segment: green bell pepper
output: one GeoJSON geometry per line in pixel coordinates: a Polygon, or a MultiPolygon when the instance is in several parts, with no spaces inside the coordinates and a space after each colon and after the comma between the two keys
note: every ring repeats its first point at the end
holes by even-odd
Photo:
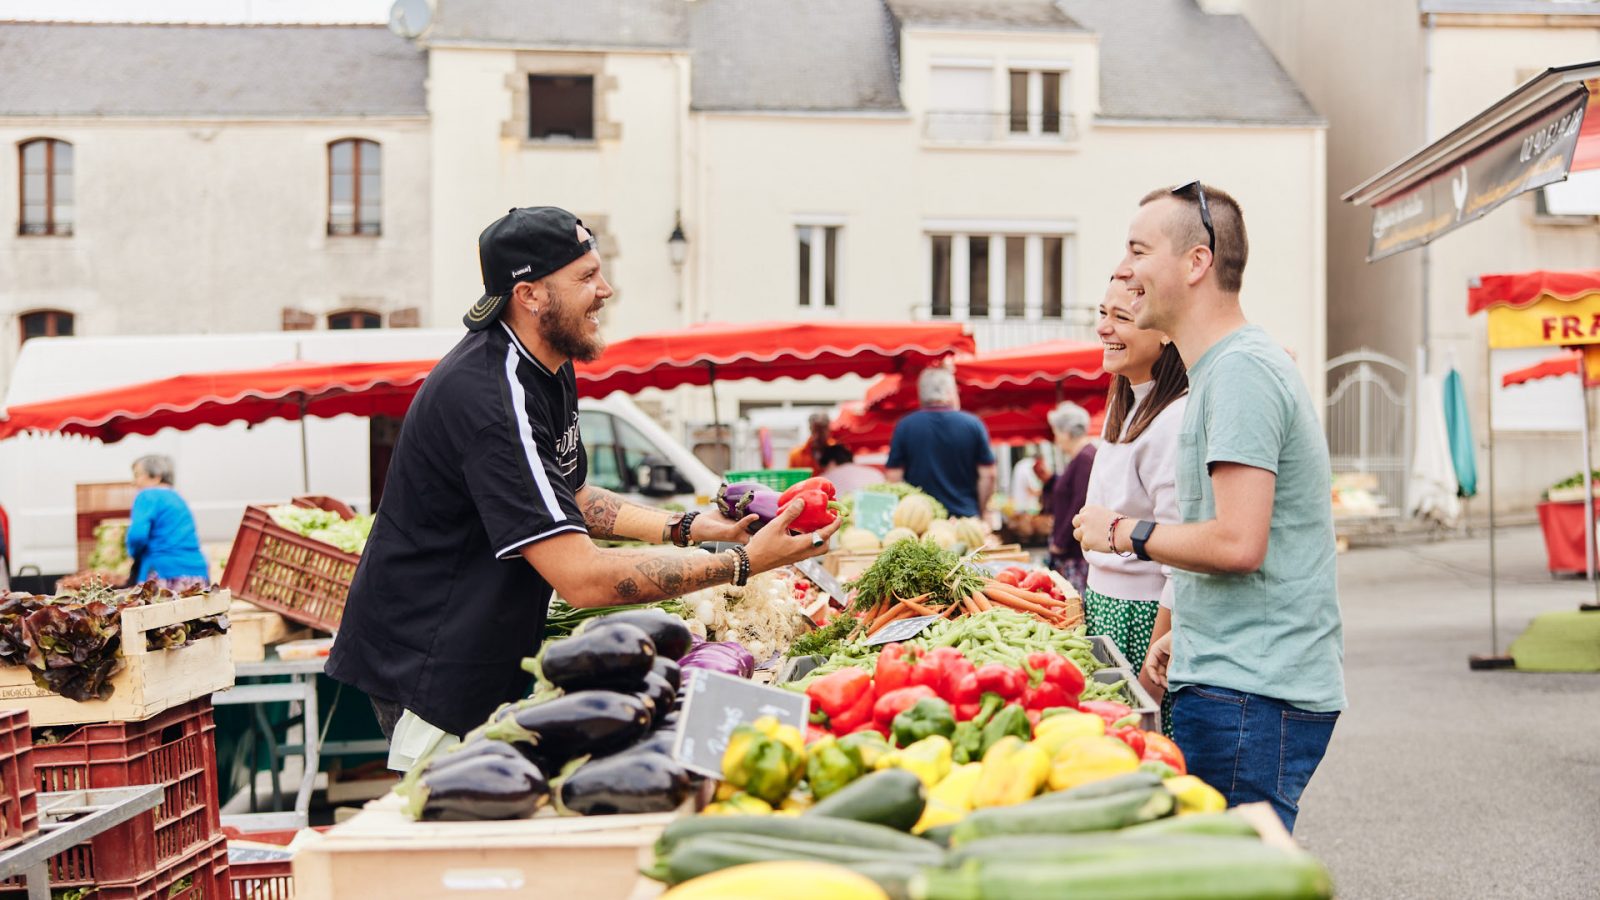
{"type": "Polygon", "coordinates": [[[819,800],[823,799],[862,776],[865,770],[860,749],[854,745],[846,745],[830,735],[815,741],[807,747],[807,777],[813,796],[819,800]]]}
{"type": "Polygon", "coordinates": [[[1006,706],[994,714],[983,727],[981,753],[985,754],[1005,736],[1015,735],[1025,742],[1030,740],[1032,733],[1026,710],[1020,705],[1013,704],[1006,706]]]}
{"type": "Polygon", "coordinates": [[[953,711],[949,703],[939,698],[923,698],[910,708],[898,714],[893,720],[892,733],[895,744],[904,748],[928,736],[937,735],[950,738],[956,727],[953,711]]]}
{"type": "Polygon", "coordinates": [[[952,737],[954,763],[959,764],[981,761],[985,745],[983,737],[983,728],[1007,702],[1000,694],[990,692],[983,695],[979,712],[970,720],[959,723],[954,730],[952,737]]]}

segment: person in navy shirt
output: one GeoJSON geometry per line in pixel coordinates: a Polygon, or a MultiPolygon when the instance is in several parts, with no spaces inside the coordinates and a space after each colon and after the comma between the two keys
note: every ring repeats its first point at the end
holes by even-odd
{"type": "Polygon", "coordinates": [[[919,409],[896,423],[886,464],[886,474],[889,482],[905,481],[941,502],[953,517],[978,517],[986,506],[996,484],[996,465],[987,431],[979,417],[960,410],[954,373],[943,367],[929,367],[918,377],[919,409]]]}
{"type": "Polygon", "coordinates": [[[132,465],[133,482],[140,489],[133,502],[130,522],[125,541],[128,554],[135,562],[134,581],[142,582],[155,577],[163,586],[179,589],[196,584],[205,585],[209,583],[208,565],[201,551],[194,520],[188,505],[173,488],[174,468],[171,458],[160,455],[149,455],[136,460],[132,465]]]}

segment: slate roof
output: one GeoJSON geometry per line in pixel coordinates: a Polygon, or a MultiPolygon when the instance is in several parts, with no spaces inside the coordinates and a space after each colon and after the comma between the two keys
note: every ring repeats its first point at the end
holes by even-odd
{"type": "Polygon", "coordinates": [[[1060,9],[1053,0],[886,0],[890,9],[902,23],[923,26],[984,30],[1079,31],[1081,27],[1060,9]]]}
{"type": "Polygon", "coordinates": [[[1061,0],[1065,13],[1100,36],[1101,119],[1184,120],[1265,124],[1316,125],[1324,121],[1243,16],[1206,14],[1193,0],[1061,0]]]}
{"type": "Polygon", "coordinates": [[[688,0],[439,0],[433,26],[424,38],[428,42],[465,41],[529,45],[619,48],[670,49],[688,46],[686,15],[693,3],[688,0]]]}
{"type": "Polygon", "coordinates": [[[0,22],[0,116],[239,116],[286,117],[425,115],[426,55],[382,26],[242,26],[0,22]]]}

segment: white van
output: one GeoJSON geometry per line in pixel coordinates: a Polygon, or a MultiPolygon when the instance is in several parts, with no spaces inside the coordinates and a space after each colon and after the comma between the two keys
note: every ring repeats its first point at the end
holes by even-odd
{"type": "MultiPolygon", "coordinates": [[[[231,544],[246,504],[283,502],[300,493],[333,496],[364,512],[381,489],[372,476],[383,471],[397,427],[393,420],[341,416],[330,419],[310,418],[303,423],[307,465],[302,468],[302,422],[275,420],[248,427],[241,423],[127,437],[113,444],[62,435],[24,435],[0,442],[0,502],[11,517],[9,568],[58,575],[76,571],[76,484],[129,481],[132,460],[157,452],[174,458],[176,487],[192,508],[203,545],[231,544]]],[[[189,373],[255,368],[290,361],[344,362],[438,358],[464,334],[461,330],[376,329],[366,330],[207,335],[38,338],[25,343],[10,378],[5,400],[7,407],[189,373]]],[[[696,506],[708,502],[720,479],[624,395],[613,394],[600,400],[580,400],[580,429],[588,452],[591,483],[648,502],[696,506]]]]}

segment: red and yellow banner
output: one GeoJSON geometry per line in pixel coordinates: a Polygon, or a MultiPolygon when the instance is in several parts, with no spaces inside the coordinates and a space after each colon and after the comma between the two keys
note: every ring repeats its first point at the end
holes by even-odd
{"type": "Polygon", "coordinates": [[[1495,305],[1488,309],[1487,329],[1489,344],[1492,348],[1507,348],[1545,346],[1575,346],[1600,344],[1600,294],[1589,294],[1572,300],[1565,300],[1547,295],[1530,305],[1519,308],[1495,305]]]}

